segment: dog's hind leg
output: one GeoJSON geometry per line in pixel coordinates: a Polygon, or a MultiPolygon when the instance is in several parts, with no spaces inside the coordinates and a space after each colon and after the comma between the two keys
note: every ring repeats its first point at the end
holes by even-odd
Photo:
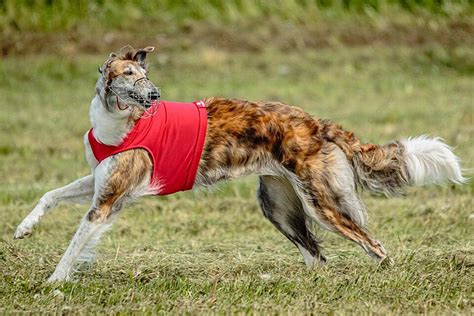
{"type": "Polygon", "coordinates": [[[346,238],[360,245],[370,256],[379,261],[383,261],[387,256],[387,252],[379,241],[373,239],[365,228],[366,217],[365,212],[365,208],[356,192],[353,171],[347,159],[340,148],[334,145],[330,145],[324,157],[324,169],[316,164],[308,166],[311,176],[303,181],[304,197],[303,205],[308,216],[317,222],[326,229],[333,231],[346,238]]]}
{"type": "Polygon", "coordinates": [[[382,244],[371,237],[368,231],[357,223],[350,215],[345,212],[341,211],[340,206],[332,197],[324,192],[318,192],[316,196],[311,196],[305,205],[312,205],[308,208],[313,214],[313,218],[324,227],[358,244],[372,257],[378,261],[382,261],[387,257],[387,253],[382,244]]]}
{"type": "Polygon", "coordinates": [[[39,222],[41,217],[47,212],[56,206],[59,202],[70,203],[90,203],[94,192],[94,180],[93,175],[88,175],[60,188],[52,190],[43,195],[38,203],[32,211],[24,219],[17,228],[14,235],[15,239],[23,238],[31,233],[34,226],[39,222]]]}
{"type": "Polygon", "coordinates": [[[145,150],[139,149],[127,151],[105,159],[95,170],[95,192],[91,208],[81,221],[80,225],[68,247],[53,273],[47,281],[51,282],[65,280],[69,279],[77,263],[81,261],[90,261],[93,257],[93,250],[100,238],[103,232],[112,225],[114,219],[122,208],[123,204],[139,196],[147,193],[152,168],[152,164],[148,155],[145,150]]]}
{"type": "Polygon", "coordinates": [[[273,176],[260,176],[258,195],[259,202],[265,217],[282,233],[294,244],[295,244],[303,256],[306,265],[311,266],[317,263],[324,263],[325,259],[321,254],[317,241],[308,227],[307,219],[300,200],[291,184],[286,178],[273,176]]]}

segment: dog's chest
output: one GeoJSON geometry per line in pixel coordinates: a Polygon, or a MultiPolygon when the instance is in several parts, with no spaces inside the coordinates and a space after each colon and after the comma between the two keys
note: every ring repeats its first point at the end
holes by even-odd
{"type": "Polygon", "coordinates": [[[165,195],[192,189],[204,144],[207,126],[207,114],[204,102],[200,101],[190,103],[162,101],[151,107],[136,123],[134,127],[119,146],[110,146],[99,143],[94,136],[92,128],[89,132],[88,136],[92,151],[99,163],[106,158],[124,151],[140,148],[147,150],[153,163],[153,171],[150,188],[153,193],[159,195],[165,195]]]}

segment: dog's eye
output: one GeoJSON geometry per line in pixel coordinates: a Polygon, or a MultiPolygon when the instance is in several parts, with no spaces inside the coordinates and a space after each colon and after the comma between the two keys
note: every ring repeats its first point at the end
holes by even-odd
{"type": "Polygon", "coordinates": [[[133,73],[134,72],[130,69],[126,69],[123,73],[126,75],[132,75],[133,73]]]}

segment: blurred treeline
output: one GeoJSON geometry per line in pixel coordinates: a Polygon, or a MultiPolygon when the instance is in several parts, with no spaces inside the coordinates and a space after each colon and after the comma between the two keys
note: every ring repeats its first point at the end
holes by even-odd
{"type": "Polygon", "coordinates": [[[303,23],[321,12],[337,15],[349,12],[370,15],[389,10],[401,10],[415,14],[425,12],[448,16],[471,15],[473,7],[473,1],[467,0],[310,0],[234,0],[230,1],[222,0],[118,0],[114,1],[100,0],[0,0],[0,7],[1,16],[0,23],[0,30],[21,30],[49,31],[66,30],[84,23],[107,27],[120,28],[134,27],[143,19],[153,22],[168,22],[180,25],[191,20],[208,20],[214,22],[231,22],[242,18],[263,19],[270,17],[276,17],[286,20],[291,20],[303,23]]]}
{"type": "MultiPolygon", "coordinates": [[[[136,39],[160,36],[160,40],[169,38],[176,34],[191,33],[196,30],[198,34],[195,39],[204,36],[209,32],[212,41],[218,40],[231,41],[234,36],[243,37],[242,31],[251,41],[241,45],[253,49],[256,43],[262,41],[273,41],[272,36],[276,34],[277,46],[288,47],[294,45],[311,46],[325,46],[332,42],[364,43],[373,41],[371,33],[375,32],[375,41],[382,41],[394,39],[394,43],[405,40],[402,33],[416,32],[413,34],[441,32],[446,42],[455,28],[454,40],[461,40],[473,32],[473,0],[276,0],[154,0],[0,0],[0,50],[5,55],[12,52],[21,52],[28,47],[33,51],[51,46],[52,37],[61,38],[61,42],[82,42],[81,47],[94,51],[98,49],[93,42],[111,32],[131,32],[136,39]],[[281,44],[278,34],[285,33],[289,34],[281,44]],[[292,38],[296,39],[293,44],[287,42],[292,38]],[[252,38],[252,33],[256,33],[258,38],[252,38]],[[237,28],[239,32],[232,33],[237,28]]],[[[423,42],[425,35],[420,35],[418,39],[407,33],[408,43],[423,42]]],[[[114,35],[109,34],[108,42],[114,43],[114,35]]]]}

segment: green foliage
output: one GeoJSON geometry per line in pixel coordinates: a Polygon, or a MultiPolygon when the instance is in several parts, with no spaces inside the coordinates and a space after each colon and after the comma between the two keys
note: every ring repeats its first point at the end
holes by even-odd
{"type": "MultiPolygon", "coordinates": [[[[83,156],[82,134],[89,128],[88,109],[98,74],[96,68],[107,56],[44,56],[0,59],[0,136],[0,168],[0,313],[22,312],[103,314],[139,312],[198,313],[271,313],[298,314],[306,313],[409,314],[468,314],[473,308],[472,291],[474,248],[472,237],[472,185],[414,188],[408,191],[406,197],[389,199],[364,195],[369,214],[370,229],[384,244],[396,263],[393,267],[379,267],[358,247],[331,233],[318,230],[329,262],[325,267],[306,269],[297,250],[261,214],[254,196],[256,182],[254,177],[221,185],[215,190],[145,198],[127,208],[100,245],[96,264],[76,275],[76,282],[51,286],[43,282],[53,270],[88,206],[60,206],[45,216],[30,238],[20,241],[11,240],[15,227],[45,192],[90,172],[83,156]]],[[[150,77],[160,87],[166,99],[191,100],[215,95],[256,100],[278,100],[302,107],[317,117],[329,118],[355,132],[361,140],[380,143],[407,136],[427,133],[445,138],[464,162],[464,167],[472,170],[474,151],[472,144],[472,72],[464,71],[466,64],[473,60],[472,48],[462,46],[450,49],[434,46],[421,48],[349,48],[285,53],[269,50],[260,54],[234,53],[208,48],[172,53],[150,54],[150,77]]]]}
{"type": "Polygon", "coordinates": [[[135,27],[144,20],[166,27],[169,22],[179,26],[193,20],[204,20],[217,23],[237,21],[243,19],[265,19],[271,17],[296,22],[308,22],[318,19],[319,12],[327,12],[331,14],[337,14],[345,12],[352,12],[372,14],[389,10],[403,10],[414,13],[424,11],[436,14],[453,16],[472,13],[472,3],[468,0],[372,0],[368,1],[358,0],[279,0],[275,1],[251,0],[222,1],[218,0],[202,0],[198,1],[188,0],[175,1],[167,0],[150,1],[144,0],[132,0],[128,1],[120,0],[111,1],[95,0],[2,0],[0,4],[0,30],[13,32],[18,31],[46,31],[71,30],[85,25],[119,29],[135,27]]]}

